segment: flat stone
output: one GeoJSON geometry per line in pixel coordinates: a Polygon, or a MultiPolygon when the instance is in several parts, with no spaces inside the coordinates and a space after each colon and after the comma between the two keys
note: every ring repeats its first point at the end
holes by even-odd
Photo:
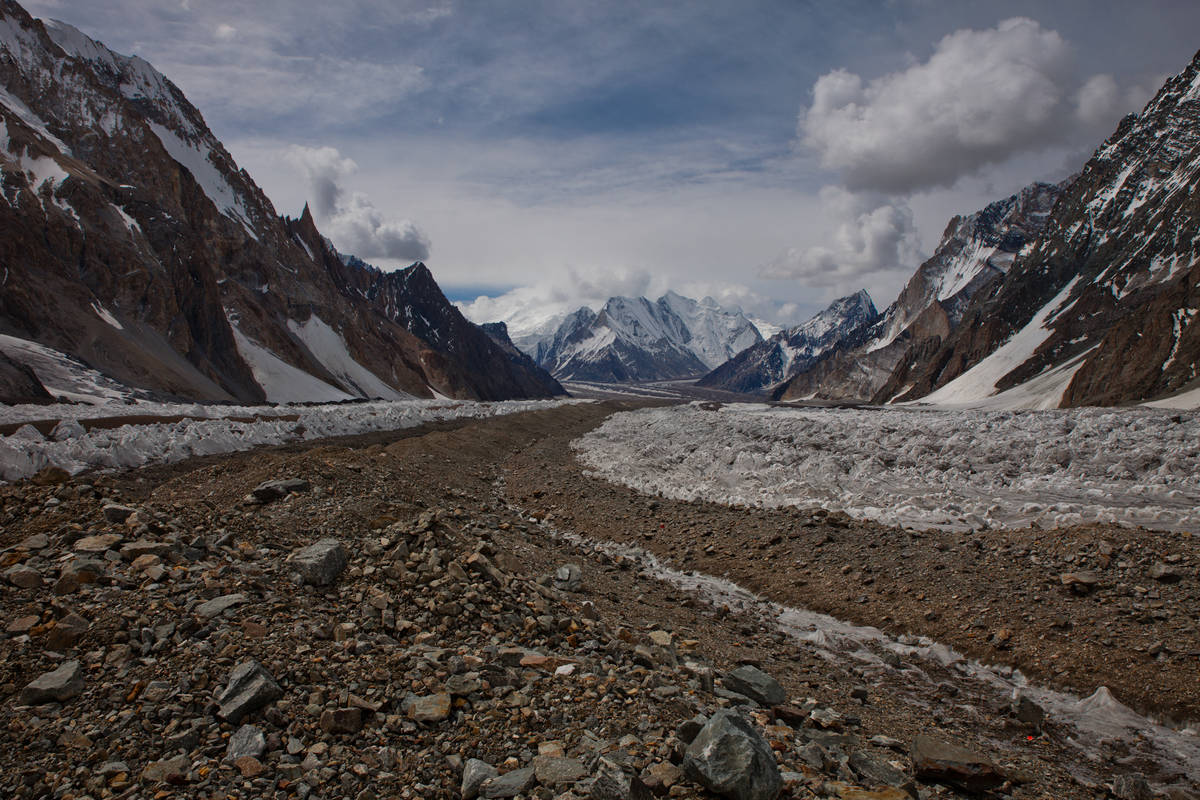
{"type": "Polygon", "coordinates": [[[479,759],[471,758],[466,763],[464,767],[461,788],[461,794],[462,800],[473,800],[478,797],[480,788],[485,781],[499,775],[498,770],[491,765],[479,759]]]}
{"type": "Polygon", "coordinates": [[[911,778],[882,759],[862,750],[855,750],[849,755],[848,762],[851,769],[866,782],[873,785],[882,785],[897,788],[904,788],[912,785],[911,778]]]}
{"type": "Polygon", "coordinates": [[[266,772],[267,768],[257,757],[251,756],[243,756],[234,762],[242,777],[247,778],[254,778],[259,776],[266,772]]]}
{"type": "Polygon", "coordinates": [[[350,708],[328,709],[322,712],[319,723],[322,730],[332,734],[355,734],[363,728],[363,710],[355,707],[350,708]]]}
{"type": "Polygon", "coordinates": [[[924,782],[952,785],[972,791],[980,791],[994,788],[1004,783],[1005,778],[996,765],[986,756],[959,746],[925,735],[919,735],[915,738],[911,751],[911,759],[915,777],[924,782]]]}
{"type": "Polygon", "coordinates": [[[405,712],[409,718],[419,722],[432,723],[443,721],[451,714],[451,695],[444,693],[439,693],[433,695],[411,698],[405,702],[405,712]]]}
{"type": "Polygon", "coordinates": [[[683,764],[685,775],[717,794],[736,800],[774,800],[782,791],[783,783],[775,756],[769,745],[758,731],[735,711],[723,709],[716,712],[687,749],[683,764]]]}
{"type": "Polygon", "coordinates": [[[12,620],[6,627],[6,633],[13,635],[19,635],[27,633],[40,622],[40,618],[36,615],[26,615],[12,620]]]}
{"type": "Polygon", "coordinates": [[[761,705],[768,706],[780,705],[786,701],[786,693],[782,686],[771,676],[751,665],[742,665],[728,673],[724,678],[724,684],[726,688],[750,698],[761,705]]]}
{"type": "Polygon", "coordinates": [[[45,644],[47,649],[55,651],[65,650],[73,646],[78,640],[90,627],[90,622],[78,614],[71,612],[61,619],[57,621],[53,628],[48,632],[45,644]]]}
{"type": "Polygon", "coordinates": [[[246,716],[282,696],[283,692],[268,671],[255,661],[251,660],[237,665],[230,674],[227,685],[217,698],[219,706],[218,715],[232,724],[237,724],[246,716]]]}
{"type": "Polygon", "coordinates": [[[1149,571],[1149,576],[1153,579],[1162,583],[1172,583],[1180,581],[1184,576],[1184,571],[1177,567],[1171,566],[1165,563],[1159,562],[1153,565],[1149,571]]]}
{"type": "Polygon", "coordinates": [[[235,762],[244,757],[251,757],[258,758],[266,751],[266,741],[262,730],[253,725],[246,724],[239,727],[229,739],[227,748],[226,761],[235,762]]]}
{"type": "Polygon", "coordinates": [[[534,758],[532,763],[538,783],[543,786],[552,787],[568,783],[574,783],[582,779],[589,773],[579,759],[540,755],[534,758]]]}
{"type": "Polygon", "coordinates": [[[43,674],[26,686],[20,693],[19,703],[23,705],[37,705],[48,702],[64,702],[81,694],[84,688],[84,678],[82,664],[75,659],[64,663],[54,670],[43,674]]]}
{"type": "Polygon", "coordinates": [[[672,787],[683,781],[685,775],[681,769],[668,761],[663,761],[651,765],[643,773],[641,777],[643,783],[655,794],[667,794],[672,787]]]}
{"type": "Polygon", "coordinates": [[[231,608],[247,601],[246,595],[239,593],[234,593],[217,597],[200,604],[195,609],[195,613],[205,619],[211,619],[220,615],[231,608]]]}
{"type": "Polygon", "coordinates": [[[311,487],[309,481],[299,478],[291,478],[289,479],[271,480],[260,484],[250,491],[252,496],[261,503],[268,503],[283,498],[289,494],[309,491],[311,487]]]}
{"type": "Polygon", "coordinates": [[[162,558],[166,557],[172,549],[168,543],[141,539],[121,545],[120,552],[121,556],[127,561],[133,561],[144,555],[153,555],[162,558]]]}
{"type": "Polygon", "coordinates": [[[484,780],[479,789],[479,796],[488,800],[495,798],[511,798],[522,794],[529,790],[536,782],[534,767],[526,767],[484,780]]]}
{"type": "Polygon", "coordinates": [[[300,574],[305,583],[321,586],[333,583],[348,565],[348,556],[342,544],[337,539],[325,538],[295,552],[290,558],[291,567],[300,574]]]}
{"type": "Polygon", "coordinates": [[[43,584],[43,579],[41,574],[36,570],[22,564],[18,564],[7,569],[4,573],[5,579],[11,584],[19,588],[31,590],[40,588],[43,584]]]}
{"type": "Polygon", "coordinates": [[[49,537],[44,533],[38,533],[28,537],[20,543],[19,547],[29,550],[42,550],[49,546],[49,537]]]}

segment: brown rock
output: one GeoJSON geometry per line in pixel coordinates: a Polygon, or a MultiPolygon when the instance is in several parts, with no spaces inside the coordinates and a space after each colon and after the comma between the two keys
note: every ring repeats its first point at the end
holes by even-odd
{"type": "Polygon", "coordinates": [[[266,766],[258,759],[252,756],[243,756],[235,761],[235,765],[239,770],[243,778],[254,778],[259,776],[266,772],[266,766]]]}
{"type": "Polygon", "coordinates": [[[354,734],[361,730],[363,723],[363,713],[361,708],[342,708],[334,710],[325,710],[321,715],[319,723],[322,730],[328,733],[337,734],[354,734]]]}
{"type": "Polygon", "coordinates": [[[911,758],[915,777],[920,781],[953,785],[971,791],[982,791],[997,787],[1004,783],[1005,778],[996,765],[986,756],[959,746],[925,735],[918,735],[914,741],[911,752],[911,758]]]}

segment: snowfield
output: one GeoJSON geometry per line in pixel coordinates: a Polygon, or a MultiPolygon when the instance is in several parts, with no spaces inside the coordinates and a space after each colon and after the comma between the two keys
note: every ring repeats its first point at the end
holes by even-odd
{"type": "Polygon", "coordinates": [[[1200,414],[1147,408],[1018,411],[882,409],[802,409],[743,404],[720,406],[697,404],[619,413],[574,444],[580,461],[596,475],[649,494],[746,506],[820,508],[887,524],[921,528],[1052,527],[1093,522],[1139,525],[1154,529],[1200,531],[1200,414]]]}
{"type": "Polygon", "coordinates": [[[179,405],[146,402],[93,405],[72,404],[13,406],[0,406],[0,424],[21,425],[10,435],[0,437],[0,480],[11,481],[29,477],[48,466],[57,466],[73,474],[90,469],[124,469],[155,463],[170,463],[196,456],[219,454],[294,441],[408,428],[427,422],[466,418],[483,418],[552,407],[577,400],[478,402],[447,400],[411,400],[301,406],[225,406],[179,405]],[[82,422],[129,415],[165,417],[165,422],[141,421],[109,428],[85,426],[82,422]],[[47,437],[27,422],[60,420],[47,437]]]}

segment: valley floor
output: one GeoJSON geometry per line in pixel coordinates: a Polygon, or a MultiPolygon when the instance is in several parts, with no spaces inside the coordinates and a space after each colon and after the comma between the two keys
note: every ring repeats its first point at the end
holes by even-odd
{"type": "MultiPolygon", "coordinates": [[[[1193,561],[1167,560],[1185,548],[1178,534],[1108,526],[917,533],[818,510],[755,510],[651,497],[586,474],[570,444],[631,403],[611,400],[212,456],[122,473],[53,477],[0,487],[0,547],[9,582],[0,600],[0,795],[15,797],[458,797],[463,762],[477,757],[530,784],[513,795],[550,798],[588,796],[587,781],[558,780],[577,766],[590,776],[613,763],[675,797],[711,797],[671,770],[682,721],[732,703],[760,725],[788,776],[787,797],[903,798],[912,737],[927,733],[986,754],[1007,774],[1003,793],[1022,798],[1093,798],[1138,786],[1137,772],[1171,797],[1188,798],[1200,774],[1200,741],[1191,733],[1156,726],[1119,703],[1181,721],[1200,719],[1200,590],[1193,561]],[[236,665],[257,660],[279,683],[281,696],[234,725],[214,702],[236,665]],[[310,586],[295,579],[289,553],[322,537],[336,537],[350,553],[349,568],[330,586],[310,586]],[[784,685],[789,702],[762,709],[728,691],[727,670],[753,662],[784,685]],[[26,684],[68,659],[79,660],[83,684],[48,705],[22,706],[26,684]],[[264,480],[302,478],[310,486],[268,503],[246,502],[247,492],[264,480]],[[252,755],[230,760],[230,738],[245,721],[264,736],[252,755]],[[1023,691],[1049,714],[1013,709],[1014,667],[1030,678],[1023,691]],[[566,562],[580,565],[581,587],[549,578],[566,562]],[[1127,587],[1127,574],[1162,562],[1171,570],[1127,587]],[[1063,585],[1062,572],[1098,573],[1096,584],[1063,585]],[[560,751],[574,764],[545,760],[560,751]]],[[[958,791],[923,780],[921,797],[956,797],[958,791]]]]}

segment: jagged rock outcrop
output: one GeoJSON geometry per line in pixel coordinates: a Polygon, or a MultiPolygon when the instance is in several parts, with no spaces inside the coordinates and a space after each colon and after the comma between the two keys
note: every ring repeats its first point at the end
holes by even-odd
{"type": "Polygon", "coordinates": [[[270,401],[447,395],[484,399],[550,394],[546,377],[513,364],[481,331],[460,326],[430,341],[430,330],[410,330],[409,320],[389,318],[356,290],[360,285],[390,280],[375,270],[347,265],[319,234],[307,210],[298,221],[280,218],[265,195],[235,163],[179,89],[141,58],[118,55],[65,23],[36,21],[13,0],[0,0],[0,250],[6,270],[0,285],[0,332],[60,350],[128,386],[198,401],[270,401]],[[468,335],[459,352],[449,345],[468,335]]]}
{"type": "Polygon", "coordinates": [[[1200,262],[1195,245],[1200,233],[1200,54],[1185,70],[1170,79],[1140,114],[1129,115],[1097,151],[1058,202],[1043,232],[1019,255],[1009,273],[974,298],[958,329],[928,357],[914,365],[902,399],[926,398],[938,402],[975,402],[1014,388],[1039,397],[1045,406],[1110,405],[1151,399],[1193,386],[1200,353],[1200,327],[1193,324],[1200,305],[1200,262]]]}
{"type": "Polygon", "coordinates": [[[758,393],[767,391],[797,374],[813,368],[823,356],[861,337],[863,331],[878,320],[879,315],[868,293],[864,290],[838,300],[801,325],[782,331],[742,351],[698,381],[696,385],[743,393],[758,393]]]}
{"type": "Polygon", "coordinates": [[[13,360],[3,353],[0,353],[0,403],[9,404],[32,403],[51,403],[54,399],[40,382],[30,368],[13,360]]]}
{"type": "Polygon", "coordinates": [[[799,372],[773,396],[784,399],[815,399],[843,402],[885,402],[896,394],[897,371],[906,376],[905,365],[919,362],[920,355],[937,346],[959,325],[970,299],[985,286],[1006,273],[1019,251],[1040,232],[1066,184],[1035,183],[1020,192],[972,214],[951,219],[934,254],[918,268],[897,299],[868,330],[850,337],[799,372]]]}
{"type": "Polygon", "coordinates": [[[539,342],[534,355],[538,362],[560,380],[592,381],[618,383],[685,378],[704,374],[746,347],[762,340],[761,334],[739,309],[724,309],[710,298],[697,301],[669,292],[653,302],[643,297],[611,297],[598,314],[585,307],[566,316],[550,339],[539,342]]]}

